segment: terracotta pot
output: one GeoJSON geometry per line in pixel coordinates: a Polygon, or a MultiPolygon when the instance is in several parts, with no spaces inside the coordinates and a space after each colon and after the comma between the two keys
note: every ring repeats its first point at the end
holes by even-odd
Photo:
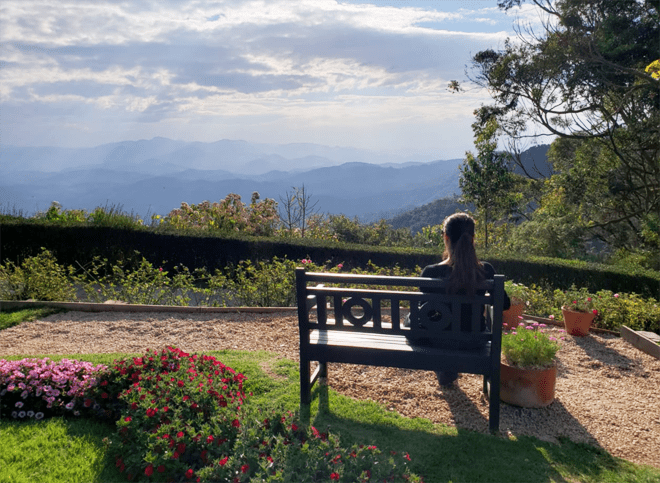
{"type": "Polygon", "coordinates": [[[584,336],[588,335],[590,326],[595,316],[595,314],[588,312],[578,312],[567,310],[562,306],[562,313],[563,315],[565,328],[567,333],[574,336],[584,336]]]}
{"type": "Polygon", "coordinates": [[[525,307],[525,303],[518,303],[512,304],[508,310],[503,311],[502,319],[504,327],[513,328],[517,327],[520,322],[519,316],[522,316],[525,307]]]}
{"type": "Polygon", "coordinates": [[[538,408],[545,407],[551,404],[554,399],[557,371],[557,367],[553,366],[549,368],[539,369],[529,369],[510,366],[501,361],[501,376],[500,399],[504,402],[517,406],[528,408],[538,408]]]}

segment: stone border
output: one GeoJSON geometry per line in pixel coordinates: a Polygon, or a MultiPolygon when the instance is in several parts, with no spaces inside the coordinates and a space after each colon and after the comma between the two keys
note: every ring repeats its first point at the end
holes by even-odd
{"type": "MultiPolygon", "coordinates": [[[[33,307],[44,307],[62,308],[68,310],[90,312],[161,312],[201,314],[212,313],[295,313],[298,307],[221,307],[187,306],[147,305],[129,304],[120,302],[108,303],[64,302],[38,301],[0,301],[0,309],[26,308],[33,307]]],[[[541,317],[523,314],[526,319],[564,328],[563,322],[541,317]]],[[[620,332],[590,327],[590,331],[596,333],[602,333],[621,336],[620,332]]]]}
{"type": "Polygon", "coordinates": [[[161,312],[202,314],[209,313],[235,313],[239,312],[250,313],[285,313],[289,312],[294,313],[297,311],[297,307],[217,307],[150,305],[143,305],[120,303],[97,303],[73,302],[29,301],[0,301],[0,309],[6,309],[38,307],[45,307],[60,308],[68,310],[90,312],[161,312]]]}
{"type": "Polygon", "coordinates": [[[624,325],[621,329],[621,337],[632,345],[642,351],[660,360],[660,346],[648,337],[647,336],[648,332],[639,331],[635,331],[624,325]]]}

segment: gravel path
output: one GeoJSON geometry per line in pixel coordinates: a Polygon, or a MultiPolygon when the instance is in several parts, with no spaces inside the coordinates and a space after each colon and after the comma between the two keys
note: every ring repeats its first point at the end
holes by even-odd
{"type": "MultiPolygon", "coordinates": [[[[555,401],[545,409],[524,409],[502,404],[500,428],[503,436],[529,435],[555,443],[561,437],[602,447],[613,455],[638,463],[660,467],[660,407],[658,393],[660,386],[660,361],[636,349],[622,339],[609,335],[592,335],[582,338],[566,337],[558,354],[558,377],[555,401]]],[[[292,360],[298,360],[298,331],[296,315],[238,313],[194,315],[163,313],[103,312],[99,313],[67,312],[0,331],[0,356],[20,354],[66,354],[138,352],[171,344],[191,353],[225,349],[272,351],[292,360]]],[[[435,422],[487,433],[488,405],[481,392],[481,376],[461,375],[456,389],[440,390],[433,372],[334,364],[329,367],[329,385],[340,393],[359,399],[372,399],[403,415],[425,417],[435,422]]]]}

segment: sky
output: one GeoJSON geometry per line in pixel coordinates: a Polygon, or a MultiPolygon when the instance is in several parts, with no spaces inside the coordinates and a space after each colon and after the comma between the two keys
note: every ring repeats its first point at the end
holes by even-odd
{"type": "Polygon", "coordinates": [[[497,9],[497,0],[339,0],[266,0],[262,1],[146,0],[113,1],[3,0],[0,4],[0,150],[2,145],[84,147],[119,141],[149,139],[159,136],[177,140],[212,142],[225,138],[270,143],[314,143],[402,154],[423,153],[434,159],[455,159],[474,147],[471,127],[474,109],[490,101],[486,91],[468,83],[465,73],[472,55],[486,48],[500,49],[507,37],[515,37],[515,22],[538,25],[539,13],[528,4],[505,13],[497,9]],[[465,92],[458,94],[447,91],[449,80],[463,81],[465,92]]]}

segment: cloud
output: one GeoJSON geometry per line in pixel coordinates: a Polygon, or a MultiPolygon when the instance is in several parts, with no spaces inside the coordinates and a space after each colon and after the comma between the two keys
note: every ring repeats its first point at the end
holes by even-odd
{"type": "MultiPolygon", "coordinates": [[[[105,1],[99,2],[63,1],[54,6],[46,0],[4,0],[2,7],[2,28],[0,32],[0,106],[15,117],[2,117],[3,143],[43,144],[45,139],[75,144],[76,130],[84,117],[84,143],[99,139],[116,140],[130,132],[134,136],[160,135],[176,138],[183,132],[209,142],[227,134],[304,142],[308,140],[357,143],[358,147],[376,147],[384,141],[392,147],[405,147],[407,135],[430,147],[438,144],[432,138],[425,142],[414,132],[433,133],[437,126],[451,127],[447,120],[461,119],[460,126],[468,128],[473,109],[488,98],[481,90],[458,99],[444,91],[448,80],[461,78],[472,54],[484,48],[497,48],[510,33],[510,19],[488,2],[462,2],[475,8],[442,12],[439,1],[407,7],[405,1],[392,5],[338,3],[330,0],[274,1],[105,1]],[[283,125],[290,130],[283,136],[273,132],[283,125]],[[50,129],[61,130],[61,136],[43,134],[50,129]],[[362,129],[370,135],[349,132],[362,129]]],[[[531,10],[520,10],[531,19],[531,10]]]]}

